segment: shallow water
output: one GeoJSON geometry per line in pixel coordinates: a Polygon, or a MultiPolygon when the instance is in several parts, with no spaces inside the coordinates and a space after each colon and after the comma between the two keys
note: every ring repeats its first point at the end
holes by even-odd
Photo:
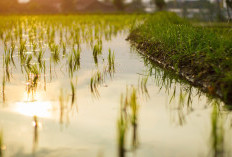
{"type": "MultiPolygon", "coordinates": [[[[88,157],[105,156],[120,156],[118,150],[119,148],[117,134],[117,123],[120,113],[120,95],[133,86],[137,89],[137,97],[139,104],[138,115],[138,126],[136,135],[138,139],[136,147],[132,147],[132,128],[129,128],[125,140],[125,151],[123,155],[128,156],[173,156],[180,157],[190,156],[194,157],[203,156],[231,156],[232,132],[232,116],[229,109],[220,101],[212,98],[208,98],[205,94],[185,83],[177,78],[171,73],[161,69],[157,66],[151,64],[142,57],[131,45],[126,39],[128,32],[127,28],[125,32],[119,32],[108,41],[102,38],[102,53],[98,58],[98,66],[94,63],[93,54],[93,49],[87,43],[81,43],[80,65],[80,69],[74,72],[72,78],[67,67],[68,63],[66,57],[61,57],[57,63],[52,62],[50,69],[50,51],[46,43],[44,45],[46,68],[45,72],[39,73],[39,80],[36,86],[29,91],[28,90],[31,84],[30,80],[33,80],[35,76],[29,72],[32,78],[28,79],[28,74],[21,72],[19,58],[16,52],[14,57],[16,67],[10,66],[10,81],[6,81],[4,91],[2,83],[2,87],[1,99],[5,94],[5,101],[1,100],[0,117],[0,133],[0,141],[2,141],[0,156],[9,157],[26,157],[30,156],[47,157],[63,157],[84,156],[88,157]],[[90,83],[91,76],[99,69],[99,71],[109,66],[107,62],[109,48],[114,52],[115,58],[115,72],[112,73],[106,72],[105,80],[97,88],[98,94],[91,92],[90,83]],[[70,85],[70,80],[72,80],[75,90],[75,100],[73,104],[71,103],[72,91],[70,85]],[[148,81],[144,87],[140,87],[141,79],[148,77],[148,81]]],[[[2,64],[0,78],[5,78],[4,70],[6,66],[2,64]]],[[[67,51],[71,51],[71,47],[67,45],[67,51]]],[[[3,47],[1,47],[2,56],[4,52],[3,47]]],[[[37,64],[34,60],[33,65],[37,64]]],[[[3,62],[3,56],[0,61],[3,62]]]]}

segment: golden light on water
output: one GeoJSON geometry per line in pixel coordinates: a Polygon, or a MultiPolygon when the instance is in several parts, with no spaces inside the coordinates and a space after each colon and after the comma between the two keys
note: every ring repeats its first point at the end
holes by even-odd
{"type": "Polygon", "coordinates": [[[18,113],[22,114],[26,116],[30,116],[32,117],[34,116],[48,118],[52,116],[52,106],[51,102],[43,102],[37,101],[35,102],[17,102],[15,105],[14,111],[18,113]]]}
{"type": "Polygon", "coordinates": [[[49,101],[42,101],[39,94],[37,93],[34,98],[36,98],[32,101],[30,97],[29,100],[27,94],[23,94],[25,95],[23,99],[23,101],[15,103],[14,108],[13,110],[18,113],[23,115],[32,117],[34,116],[46,118],[52,117],[52,113],[53,107],[52,103],[49,101]]]}

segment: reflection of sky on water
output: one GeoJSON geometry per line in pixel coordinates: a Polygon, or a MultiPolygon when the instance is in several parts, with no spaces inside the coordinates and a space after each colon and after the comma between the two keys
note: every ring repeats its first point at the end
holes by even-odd
{"type": "MultiPolygon", "coordinates": [[[[71,83],[68,81],[67,69],[62,69],[62,73],[58,67],[51,82],[47,82],[47,92],[43,91],[43,85],[39,85],[37,92],[36,102],[26,102],[25,85],[22,85],[23,80],[15,79],[19,77],[17,73],[10,84],[6,86],[7,98],[8,102],[5,107],[0,110],[0,125],[4,133],[4,142],[7,148],[6,151],[7,156],[18,157],[27,157],[32,156],[33,138],[33,132],[32,117],[36,115],[40,123],[38,148],[36,152],[36,156],[45,157],[60,157],[87,156],[94,157],[100,154],[107,156],[117,156],[116,121],[119,112],[120,94],[126,90],[126,85],[133,85],[137,86],[139,75],[147,72],[143,62],[137,53],[130,53],[130,44],[124,40],[126,36],[119,36],[110,42],[102,44],[104,49],[102,58],[107,58],[108,50],[110,48],[115,51],[116,72],[113,78],[106,79],[105,84],[108,85],[99,87],[100,94],[100,98],[94,98],[91,94],[89,85],[90,77],[95,66],[92,56],[92,50],[84,47],[81,54],[81,68],[79,72],[75,73],[74,78],[77,76],[78,81],[76,95],[78,112],[72,110],[65,118],[63,126],[59,124],[60,109],[58,100],[60,92],[60,88],[69,89],[71,83]]],[[[150,99],[140,99],[139,122],[139,138],[140,146],[136,152],[136,155],[129,151],[127,156],[174,156],[178,157],[193,156],[204,156],[208,153],[210,130],[210,122],[211,108],[203,109],[207,99],[203,96],[199,101],[197,94],[193,99],[193,103],[197,104],[194,112],[189,113],[185,118],[186,124],[181,126],[174,122],[178,121],[177,110],[170,106],[167,92],[154,85],[153,78],[149,78],[147,86],[150,94],[150,99]]],[[[69,91],[66,95],[70,96],[69,91]]]]}

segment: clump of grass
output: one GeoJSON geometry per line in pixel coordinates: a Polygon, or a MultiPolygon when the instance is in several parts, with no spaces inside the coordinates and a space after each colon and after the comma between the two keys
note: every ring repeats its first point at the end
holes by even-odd
{"type": "Polygon", "coordinates": [[[146,53],[146,55],[151,56],[165,64],[166,67],[170,67],[180,74],[188,77],[193,83],[201,86],[205,86],[209,93],[214,95],[216,94],[228,103],[232,103],[232,97],[230,96],[232,93],[232,68],[231,64],[232,60],[232,32],[227,28],[222,28],[212,27],[212,28],[193,25],[188,21],[179,17],[173,13],[161,12],[149,17],[145,23],[134,28],[131,32],[129,39],[135,42],[137,47],[138,48],[146,53]]]}

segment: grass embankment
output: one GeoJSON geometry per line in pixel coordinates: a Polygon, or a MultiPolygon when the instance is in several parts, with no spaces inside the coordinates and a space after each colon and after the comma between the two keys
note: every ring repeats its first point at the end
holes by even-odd
{"type": "Polygon", "coordinates": [[[232,104],[232,27],[218,27],[198,26],[194,25],[188,21],[179,17],[173,13],[169,13],[161,12],[162,13],[157,13],[148,18],[144,23],[132,29],[128,39],[133,42],[140,51],[141,52],[152,60],[158,62],[164,66],[172,69],[195,85],[200,87],[211,94],[218,96],[227,103],[232,104]]]}

